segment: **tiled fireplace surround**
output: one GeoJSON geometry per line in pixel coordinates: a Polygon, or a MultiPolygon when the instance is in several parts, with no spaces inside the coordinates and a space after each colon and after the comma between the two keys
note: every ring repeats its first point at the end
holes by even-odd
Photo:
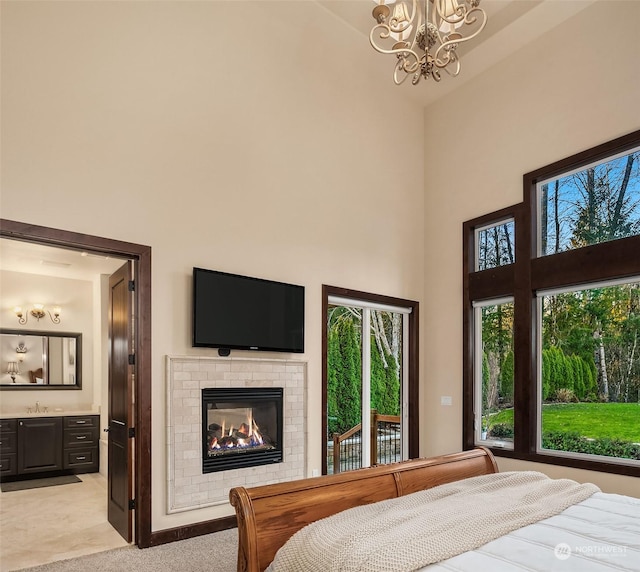
{"type": "Polygon", "coordinates": [[[230,488],[237,486],[254,486],[304,478],[306,451],[306,403],[307,371],[306,362],[272,359],[166,356],[167,406],[168,514],[226,504],[230,488]],[[284,388],[283,407],[283,462],[253,467],[202,474],[202,416],[201,389],[219,387],[280,387],[284,388]]]}

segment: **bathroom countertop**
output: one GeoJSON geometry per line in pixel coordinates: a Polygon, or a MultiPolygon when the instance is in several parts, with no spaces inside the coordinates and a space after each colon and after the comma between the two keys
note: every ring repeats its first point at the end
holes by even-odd
{"type": "Polygon", "coordinates": [[[27,409],[25,406],[24,410],[15,412],[7,412],[0,413],[0,419],[27,418],[52,417],[73,416],[98,415],[100,413],[88,409],[82,410],[49,410],[46,412],[41,411],[37,413],[33,412],[27,414],[27,409]]]}

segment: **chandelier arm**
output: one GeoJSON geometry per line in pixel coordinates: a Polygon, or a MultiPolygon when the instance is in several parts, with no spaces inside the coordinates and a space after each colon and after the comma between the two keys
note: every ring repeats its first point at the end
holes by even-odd
{"type": "MultiPolygon", "coordinates": [[[[410,74],[406,72],[403,67],[401,59],[399,59],[394,69],[393,78],[395,85],[400,85],[406,81],[410,74]],[[402,71],[404,75],[400,76],[398,73],[402,71]]],[[[416,72],[416,75],[419,75],[419,72],[416,72]]]]}
{"type": "MultiPolygon", "coordinates": [[[[474,12],[478,12],[483,15],[482,22],[479,28],[470,35],[465,37],[457,38],[447,41],[443,41],[434,54],[434,65],[439,68],[446,68],[452,61],[456,61],[459,69],[460,63],[455,53],[455,46],[468,42],[478,36],[483,30],[486,25],[487,21],[486,13],[481,8],[474,8],[468,12],[467,17],[474,12]]],[[[478,18],[473,15],[473,19],[468,22],[473,24],[478,18]]]]}
{"type": "Polygon", "coordinates": [[[468,39],[476,37],[483,30],[486,25],[487,21],[487,16],[485,11],[481,7],[476,6],[468,10],[464,20],[466,24],[470,25],[475,23],[478,18],[476,15],[477,12],[482,18],[482,22],[478,30],[468,37],[468,39]]]}
{"type": "MultiPolygon", "coordinates": [[[[413,73],[419,66],[420,57],[416,51],[409,47],[393,48],[387,49],[376,44],[375,33],[379,28],[379,36],[381,39],[385,39],[389,38],[391,31],[389,27],[385,24],[377,24],[372,30],[370,34],[370,42],[373,48],[377,51],[384,54],[394,54],[404,61],[401,66],[402,70],[408,73],[413,73]]],[[[400,62],[395,65],[398,66],[400,62]]]]}
{"type": "Polygon", "coordinates": [[[452,61],[455,61],[455,70],[451,71],[448,66],[441,68],[444,69],[450,76],[455,77],[459,74],[461,68],[461,64],[459,59],[456,56],[454,60],[452,57],[452,61]]]}

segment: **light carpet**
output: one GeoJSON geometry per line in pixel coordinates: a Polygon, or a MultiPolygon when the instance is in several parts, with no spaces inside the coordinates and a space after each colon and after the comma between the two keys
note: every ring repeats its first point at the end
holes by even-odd
{"type": "Polygon", "coordinates": [[[71,559],[59,561],[24,569],[30,572],[85,572],[89,571],[112,572],[156,572],[160,571],[175,572],[237,572],[237,529],[230,529],[215,533],[144,549],[140,549],[135,546],[129,546],[71,559]]]}

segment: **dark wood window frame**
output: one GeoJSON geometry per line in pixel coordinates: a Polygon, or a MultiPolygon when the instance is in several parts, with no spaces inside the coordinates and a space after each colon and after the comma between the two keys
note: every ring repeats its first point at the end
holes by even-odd
{"type": "Polygon", "coordinates": [[[417,458],[419,454],[419,338],[419,303],[415,301],[375,294],[327,285],[322,285],[322,291],[322,434],[322,474],[327,474],[327,331],[327,323],[328,301],[330,296],[340,297],[393,306],[411,308],[408,318],[409,337],[408,346],[409,355],[408,364],[408,417],[409,429],[407,433],[409,441],[408,446],[410,458],[417,458]]]}
{"type": "Polygon", "coordinates": [[[536,452],[537,428],[537,360],[535,339],[536,292],[540,290],[590,284],[640,275],[640,236],[634,236],[556,254],[537,257],[537,183],[640,146],[640,130],[626,135],[524,175],[522,203],[467,221],[463,225],[463,447],[468,450],[474,447],[474,362],[473,301],[514,296],[514,450],[492,449],[497,456],[632,476],[640,476],[640,467],[602,460],[580,459],[536,452]],[[475,229],[510,217],[515,219],[515,264],[475,272],[475,229]]]}

